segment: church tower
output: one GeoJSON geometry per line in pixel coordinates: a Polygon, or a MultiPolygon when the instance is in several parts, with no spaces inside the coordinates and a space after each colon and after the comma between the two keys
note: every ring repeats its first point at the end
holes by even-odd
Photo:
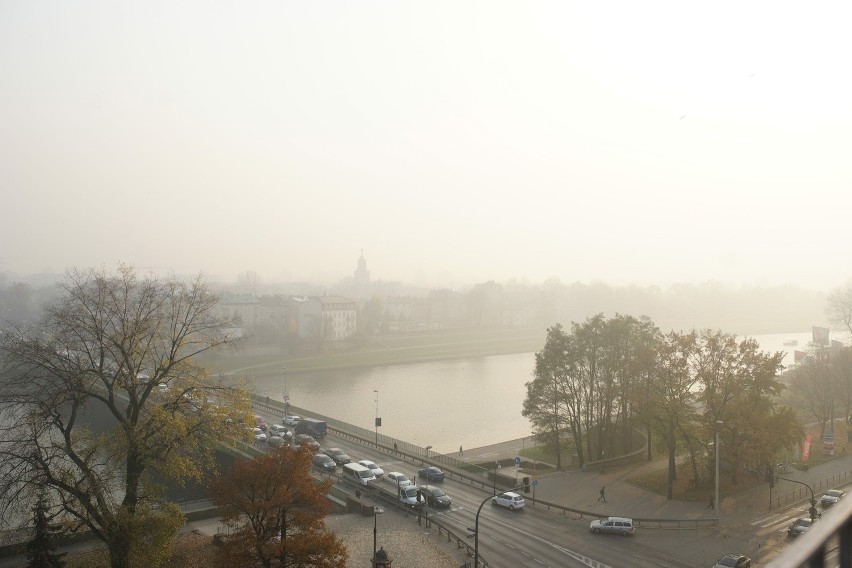
{"type": "Polygon", "coordinates": [[[362,248],[360,257],[358,260],[358,266],[354,274],[354,283],[355,295],[357,299],[371,299],[371,286],[370,273],[367,269],[366,264],[366,260],[363,254],[363,250],[362,248]]]}

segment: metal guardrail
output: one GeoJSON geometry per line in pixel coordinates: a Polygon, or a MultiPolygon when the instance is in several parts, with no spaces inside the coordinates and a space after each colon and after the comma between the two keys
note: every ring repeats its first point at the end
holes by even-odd
{"type": "Polygon", "coordinates": [[[803,534],[796,538],[795,546],[790,546],[781,554],[766,564],[767,568],[785,568],[796,567],[819,568],[827,566],[827,557],[836,550],[839,554],[839,568],[852,568],[852,499],[845,499],[840,501],[823,514],[822,518],[803,534]]]}

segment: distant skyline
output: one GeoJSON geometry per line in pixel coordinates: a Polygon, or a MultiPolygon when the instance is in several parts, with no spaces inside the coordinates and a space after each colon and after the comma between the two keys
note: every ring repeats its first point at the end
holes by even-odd
{"type": "Polygon", "coordinates": [[[590,282],[640,286],[713,281],[736,285],[791,285],[826,292],[852,279],[849,212],[852,205],[852,82],[845,71],[852,43],[848,28],[852,7],[839,1],[814,5],[723,2],[701,5],[679,2],[339,2],[72,2],[7,0],[0,10],[0,270],[24,274],[131,263],[146,272],[208,275],[233,281],[241,271],[256,271],[265,282],[307,281],[328,284],[352,277],[362,248],[373,279],[456,288],[490,280],[590,282]]]}

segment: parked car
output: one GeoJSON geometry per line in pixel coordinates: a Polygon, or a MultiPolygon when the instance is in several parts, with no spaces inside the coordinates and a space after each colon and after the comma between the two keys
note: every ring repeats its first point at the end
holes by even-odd
{"type": "Polygon", "coordinates": [[[327,455],[333,459],[337,465],[342,465],[350,463],[351,459],[342,449],[334,447],[336,448],[328,448],[322,452],[327,455]]]}
{"type": "Polygon", "coordinates": [[[619,534],[625,536],[634,534],[635,530],[632,519],[623,517],[609,517],[605,519],[593,520],[590,525],[590,530],[594,533],[610,533],[619,534]]]}
{"type": "Polygon", "coordinates": [[[452,503],[452,499],[439,487],[431,485],[424,485],[419,488],[428,505],[435,507],[446,508],[450,507],[452,503]]]}
{"type": "Polygon", "coordinates": [[[267,434],[276,437],[280,437],[286,439],[292,438],[292,433],[285,426],[277,424],[273,424],[267,429],[267,434]]]}
{"type": "Polygon", "coordinates": [[[840,499],[844,497],[846,492],[842,490],[837,489],[833,489],[828,491],[821,497],[820,501],[823,507],[830,506],[837,503],[840,499]]]}
{"type": "Polygon", "coordinates": [[[326,472],[331,472],[335,471],[337,465],[333,459],[325,454],[321,453],[319,454],[315,454],[312,459],[312,463],[316,468],[326,472]]]}
{"type": "Polygon", "coordinates": [[[267,442],[267,436],[260,427],[256,427],[252,429],[255,441],[260,442],[267,442]]]}
{"type": "Polygon", "coordinates": [[[314,452],[319,451],[320,447],[314,438],[308,435],[301,434],[297,434],[294,438],[294,444],[296,447],[307,446],[314,452]]]}
{"type": "Polygon", "coordinates": [[[501,494],[494,496],[491,501],[493,505],[499,505],[513,510],[522,508],[526,505],[524,499],[520,494],[513,492],[506,492],[501,494]]]}
{"type": "Polygon", "coordinates": [[[412,484],[413,485],[401,486],[399,490],[399,502],[413,508],[421,508],[425,506],[426,502],[418,488],[412,484]]]}
{"type": "Polygon", "coordinates": [[[300,416],[294,415],[286,415],[281,424],[291,426],[296,426],[301,420],[300,416]]]}
{"type": "Polygon", "coordinates": [[[751,568],[751,560],[747,556],[736,554],[726,554],[717,561],[713,568],[751,568]]]}
{"type": "Polygon", "coordinates": [[[374,462],[370,460],[360,460],[357,462],[361,465],[370,469],[373,474],[377,479],[381,479],[383,477],[384,473],[383,469],[374,462]]]}
{"type": "Polygon", "coordinates": [[[429,466],[418,471],[418,477],[425,478],[427,482],[432,481],[444,481],[444,472],[439,468],[435,466],[429,466]]]}
{"type": "Polygon", "coordinates": [[[399,472],[391,472],[387,474],[386,479],[391,482],[397,484],[401,487],[415,484],[404,474],[399,472]]]}
{"type": "Polygon", "coordinates": [[[788,536],[795,537],[800,535],[804,533],[812,526],[815,521],[809,518],[803,518],[799,518],[794,521],[787,530],[788,536]]]}

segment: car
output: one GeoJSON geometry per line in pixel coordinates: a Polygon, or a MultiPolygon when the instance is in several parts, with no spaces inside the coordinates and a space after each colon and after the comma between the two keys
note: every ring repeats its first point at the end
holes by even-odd
{"type": "Polygon", "coordinates": [[[735,554],[726,554],[717,561],[713,568],[751,568],[751,559],[743,555],[735,554]]]}
{"type": "Polygon", "coordinates": [[[371,470],[373,474],[377,479],[381,479],[383,477],[384,473],[383,469],[374,462],[370,460],[359,460],[358,463],[363,466],[371,470]]]}
{"type": "Polygon", "coordinates": [[[424,485],[419,488],[428,505],[435,507],[446,508],[450,507],[452,503],[452,499],[439,487],[431,485],[424,485]]]}
{"type": "Polygon", "coordinates": [[[337,465],[333,459],[327,455],[323,453],[318,453],[313,456],[312,461],[312,465],[318,469],[323,470],[321,471],[331,472],[335,471],[337,465]]]}
{"type": "Polygon", "coordinates": [[[604,519],[597,519],[592,521],[590,525],[591,532],[596,533],[610,533],[619,534],[625,536],[634,534],[635,530],[632,519],[624,517],[609,517],[604,519]]]}
{"type": "Polygon", "coordinates": [[[796,519],[788,528],[787,531],[788,536],[795,537],[800,535],[804,533],[812,526],[815,521],[809,518],[804,517],[796,519]]]}
{"type": "Polygon", "coordinates": [[[286,439],[292,438],[292,432],[282,425],[274,424],[268,427],[267,434],[269,435],[286,439]]]}
{"type": "Polygon", "coordinates": [[[342,449],[334,447],[335,448],[328,448],[322,452],[327,455],[333,459],[337,465],[342,465],[350,463],[351,459],[342,449]]]}
{"type": "Polygon", "coordinates": [[[319,451],[320,447],[316,440],[312,436],[303,434],[297,434],[294,438],[294,445],[297,447],[306,446],[310,448],[313,452],[319,451]]]}
{"type": "Polygon", "coordinates": [[[412,484],[413,485],[401,486],[399,490],[399,502],[413,508],[421,508],[425,506],[426,502],[418,488],[412,484]]]}
{"type": "Polygon", "coordinates": [[[386,479],[391,482],[396,484],[400,487],[402,487],[415,484],[404,474],[399,472],[391,472],[386,475],[386,479]]]}
{"type": "Polygon", "coordinates": [[[282,425],[295,426],[301,421],[301,417],[294,415],[286,415],[282,421],[282,425]]]}
{"type": "Polygon", "coordinates": [[[288,446],[289,444],[288,440],[282,437],[272,435],[268,435],[266,441],[269,446],[279,447],[288,446]]]}
{"type": "Polygon", "coordinates": [[[267,442],[267,437],[261,428],[255,426],[252,431],[255,441],[260,442],[267,442]]]}
{"type": "Polygon", "coordinates": [[[511,510],[520,509],[526,505],[524,499],[520,494],[513,492],[505,492],[493,497],[491,501],[493,505],[497,505],[505,507],[511,510]]]}
{"type": "Polygon", "coordinates": [[[428,481],[444,481],[444,472],[439,468],[435,466],[429,466],[418,471],[418,477],[424,478],[428,481]]]}
{"type": "Polygon", "coordinates": [[[266,432],[268,428],[268,426],[264,419],[260,416],[256,415],[254,416],[255,426],[259,428],[263,431],[266,432]]]}
{"type": "Polygon", "coordinates": [[[828,491],[821,497],[820,501],[823,507],[830,506],[837,503],[840,499],[844,497],[846,492],[842,490],[837,489],[833,489],[828,491]]]}

